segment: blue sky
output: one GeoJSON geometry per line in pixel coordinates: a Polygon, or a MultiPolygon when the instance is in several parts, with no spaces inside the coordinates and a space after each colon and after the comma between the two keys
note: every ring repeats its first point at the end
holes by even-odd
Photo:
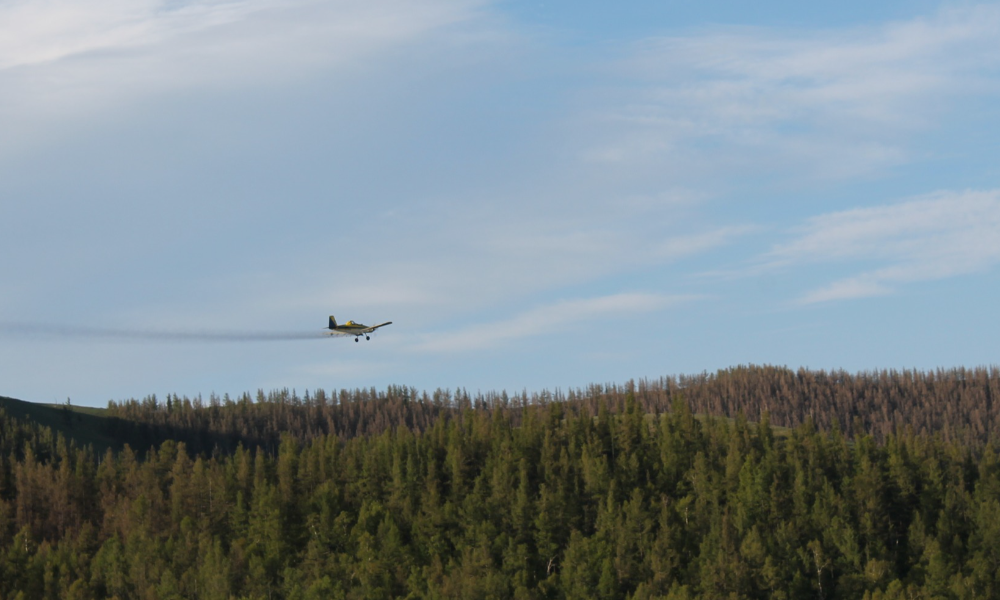
{"type": "Polygon", "coordinates": [[[33,401],[93,404],[150,394],[236,394],[261,388],[336,389],[404,384],[422,389],[539,390],[696,372],[749,363],[855,370],[997,364],[1000,277],[1000,4],[915,2],[809,4],[786,2],[631,3],[426,1],[14,1],[0,5],[0,393],[33,401]],[[329,315],[366,322],[394,321],[369,342],[344,339],[237,342],[139,340],[83,335],[79,327],[143,332],[319,331],[329,315]]]}

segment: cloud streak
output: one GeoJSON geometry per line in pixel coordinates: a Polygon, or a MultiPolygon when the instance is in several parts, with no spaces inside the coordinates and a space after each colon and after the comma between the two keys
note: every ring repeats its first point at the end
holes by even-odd
{"type": "Polygon", "coordinates": [[[54,1],[45,2],[6,2],[0,9],[0,70],[56,61],[77,55],[100,51],[153,45],[171,37],[220,26],[241,20],[256,11],[279,5],[265,0],[241,0],[225,2],[199,0],[177,3],[154,1],[101,0],[86,2],[54,1]]]}
{"type": "Polygon", "coordinates": [[[214,35],[223,34],[223,38],[199,40],[199,51],[213,50],[218,53],[241,48],[259,52],[263,46],[244,43],[252,40],[266,47],[278,37],[300,49],[321,31],[336,35],[327,40],[326,50],[356,51],[361,43],[392,43],[420,32],[467,17],[474,2],[445,3],[430,1],[414,7],[408,3],[389,0],[373,3],[350,0],[335,0],[331,2],[256,0],[189,0],[178,2],[159,0],[98,0],[81,3],[68,0],[52,0],[47,2],[8,2],[0,7],[0,70],[54,62],[77,56],[126,51],[155,46],[192,34],[212,30],[214,35]],[[264,12],[269,27],[255,27],[239,32],[224,29],[230,25],[247,21],[264,12]],[[304,13],[314,18],[302,19],[304,13]]]}
{"type": "Polygon", "coordinates": [[[984,271],[1000,263],[1000,189],[982,191],[942,192],[896,204],[834,212],[811,218],[795,231],[797,237],[791,241],[778,245],[764,257],[766,269],[832,262],[877,262],[883,265],[808,292],[798,300],[805,304],[889,294],[902,284],[942,279],[984,271]]]}
{"type": "Polygon", "coordinates": [[[594,298],[568,300],[532,309],[506,320],[478,324],[456,331],[436,334],[416,346],[417,350],[436,352],[456,352],[485,349],[520,339],[582,327],[588,329],[607,331],[617,321],[623,325],[622,317],[662,310],[693,300],[698,296],[686,295],[668,295],[641,293],[622,293],[594,298]]]}
{"type": "Polygon", "coordinates": [[[588,145],[583,156],[598,164],[675,164],[677,175],[702,174],[709,165],[732,172],[765,169],[829,179],[854,178],[915,159],[907,139],[915,133],[935,129],[942,113],[953,108],[956,97],[999,95],[995,77],[1000,63],[1000,7],[982,6],[959,10],[944,10],[933,16],[873,27],[803,33],[752,28],[720,30],[695,35],[648,39],[634,45],[631,55],[616,65],[617,73],[631,84],[617,93],[612,92],[602,113],[608,133],[603,141],[588,145]]]}
{"type": "Polygon", "coordinates": [[[323,76],[348,76],[371,71],[382,55],[411,43],[438,43],[442,29],[475,17],[478,4],[475,0],[450,2],[434,1],[415,3],[396,0],[365,2],[357,0],[312,1],[236,0],[139,1],[116,0],[27,2],[0,3],[0,122],[8,123],[0,149],[15,153],[48,137],[65,134],[55,119],[75,123],[134,105],[135,101],[168,93],[186,93],[276,86],[323,76]]]}

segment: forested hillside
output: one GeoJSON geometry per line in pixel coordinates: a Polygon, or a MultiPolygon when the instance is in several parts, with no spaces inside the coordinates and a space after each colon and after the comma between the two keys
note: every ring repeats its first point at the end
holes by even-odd
{"type": "Polygon", "coordinates": [[[104,416],[126,433],[146,436],[135,449],[93,451],[25,415],[0,414],[0,598],[919,598],[1000,598],[1000,458],[989,439],[992,429],[962,437],[962,419],[947,424],[952,435],[924,435],[905,428],[894,434],[873,417],[882,409],[858,409],[862,396],[930,415],[950,396],[983,398],[984,423],[990,423],[995,371],[857,375],[850,378],[761,368],[729,370],[712,376],[550,394],[470,397],[463,392],[425,396],[405,388],[297,396],[287,391],[252,398],[167,399],[111,404],[104,416]],[[855,422],[879,435],[845,435],[839,426],[817,429],[805,408],[785,412],[807,422],[779,433],[765,411],[759,420],[694,416],[711,400],[723,415],[742,400],[745,412],[767,383],[775,385],[764,406],[771,410],[829,382],[858,392],[851,418],[817,414],[817,407],[838,405],[837,393],[812,403],[815,422],[855,422]],[[927,390],[926,398],[906,396],[910,389],[927,390]]]}
{"type": "Polygon", "coordinates": [[[1000,398],[1000,370],[993,368],[959,369],[932,371],[885,371],[855,374],[753,366],[733,368],[710,374],[643,380],[623,385],[593,385],[585,389],[532,393],[471,393],[462,389],[420,393],[412,388],[394,385],[383,391],[364,389],[328,394],[322,389],[300,396],[289,389],[238,397],[180,398],[172,395],[109,403],[106,415],[118,418],[116,434],[154,444],[165,439],[183,440],[191,450],[210,452],[216,444],[229,451],[237,445],[275,447],[284,432],[304,441],[327,434],[344,438],[376,434],[400,425],[419,433],[432,425],[441,415],[468,408],[504,412],[517,424],[521,407],[558,402],[596,414],[600,405],[607,405],[613,413],[622,411],[626,394],[631,392],[644,412],[656,414],[668,411],[675,395],[681,392],[694,413],[734,418],[742,412],[749,421],[758,421],[766,411],[775,426],[796,427],[810,419],[823,431],[837,424],[848,436],[865,433],[880,441],[905,426],[920,434],[939,434],[946,440],[979,446],[1000,435],[1000,411],[993,406],[1000,398]]]}

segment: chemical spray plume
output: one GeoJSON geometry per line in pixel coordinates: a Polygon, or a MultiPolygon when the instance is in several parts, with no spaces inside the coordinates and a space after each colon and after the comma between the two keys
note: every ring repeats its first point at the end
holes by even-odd
{"type": "Polygon", "coordinates": [[[288,331],[206,331],[139,329],[94,327],[58,324],[0,322],[0,334],[34,338],[67,338],[101,340],[136,341],[195,342],[265,342],[316,339],[323,339],[327,337],[318,332],[288,331]]]}

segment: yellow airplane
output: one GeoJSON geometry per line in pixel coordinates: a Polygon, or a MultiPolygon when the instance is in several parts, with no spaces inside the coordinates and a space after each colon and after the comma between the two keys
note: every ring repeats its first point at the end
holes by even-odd
{"type": "Polygon", "coordinates": [[[373,326],[369,326],[349,320],[344,325],[338,325],[334,316],[329,317],[328,335],[354,335],[356,343],[361,335],[365,336],[366,340],[370,340],[369,334],[379,328],[391,324],[392,321],[373,326]]]}

